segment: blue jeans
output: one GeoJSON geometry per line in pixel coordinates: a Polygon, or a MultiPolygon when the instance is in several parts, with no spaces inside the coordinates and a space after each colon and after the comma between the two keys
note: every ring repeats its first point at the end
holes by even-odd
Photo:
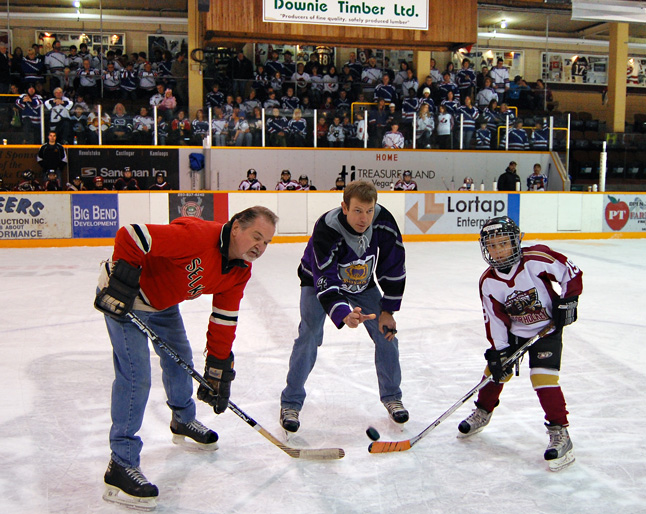
{"type": "MultiPolygon", "coordinates": [[[[138,467],[140,463],[140,454],[143,443],[137,433],[141,427],[151,384],[151,366],[147,337],[128,319],[117,320],[105,315],[106,324],[113,348],[113,358],[115,377],[112,387],[111,406],[112,425],[110,432],[110,444],[113,460],[126,467],[138,467]]],[[[183,423],[187,423],[195,419],[196,409],[192,396],[193,389],[192,378],[162,350],[153,344],[154,351],[159,355],[162,372],[162,380],[169,406],[178,420],[183,423]]],[[[177,352],[186,362],[192,365],[192,352],[178,306],[174,306],[162,311],[156,312],[136,311],[137,315],[171,348],[177,352]]]]}
{"type": "MultiPolygon", "coordinates": [[[[305,383],[316,362],[318,348],[323,343],[323,330],[326,313],[317,298],[315,287],[301,287],[300,306],[301,320],[290,358],[287,385],[281,395],[281,407],[301,410],[306,396],[305,383]]],[[[349,303],[354,307],[361,307],[364,314],[376,314],[377,318],[363,323],[375,345],[375,362],[381,402],[401,399],[401,370],[399,361],[398,342],[396,338],[389,342],[378,330],[378,321],[381,310],[380,304],[381,294],[376,286],[361,293],[348,296],[349,303]]]]}

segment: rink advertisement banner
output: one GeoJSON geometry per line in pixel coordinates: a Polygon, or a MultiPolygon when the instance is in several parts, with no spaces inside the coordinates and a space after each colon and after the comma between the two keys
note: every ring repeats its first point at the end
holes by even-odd
{"type": "Polygon", "coordinates": [[[329,25],[372,27],[395,29],[405,29],[428,30],[429,14],[429,0],[407,0],[403,2],[388,0],[370,0],[366,1],[346,0],[263,0],[263,22],[270,22],[329,25]]]}
{"type": "Polygon", "coordinates": [[[118,204],[118,194],[72,194],[71,199],[72,205],[71,209],[73,238],[114,238],[119,227],[118,204]]]}
{"type": "Polygon", "coordinates": [[[71,238],[70,211],[70,200],[68,195],[62,194],[38,194],[0,193],[0,240],[25,239],[71,238]]]}
{"type": "Polygon", "coordinates": [[[646,196],[622,195],[604,195],[604,209],[603,213],[604,221],[604,232],[646,232],[646,196]]]}
{"type": "MultiPolygon", "coordinates": [[[[283,169],[289,169],[293,179],[297,180],[303,173],[318,190],[330,190],[335,186],[336,178],[341,176],[346,183],[355,180],[366,180],[373,183],[378,190],[389,191],[407,170],[420,191],[455,191],[462,185],[465,177],[472,177],[477,191],[482,187],[492,192],[494,183],[513,159],[516,163],[522,182],[532,173],[534,163],[539,163],[545,171],[553,161],[549,153],[494,151],[490,152],[409,150],[397,151],[375,149],[331,151],[327,149],[247,149],[243,152],[237,149],[211,149],[210,160],[209,181],[211,190],[236,190],[250,168],[257,170],[257,179],[269,190],[274,190],[283,169]]],[[[549,190],[562,190],[563,186],[561,180],[551,180],[548,185],[549,190]]]]}
{"type": "Polygon", "coordinates": [[[426,193],[420,194],[408,193],[405,200],[405,234],[478,234],[486,221],[492,217],[508,215],[509,197],[515,195],[488,193],[468,194],[456,193],[426,193]]]}
{"type": "Polygon", "coordinates": [[[210,221],[214,221],[214,195],[210,193],[171,193],[168,195],[169,203],[169,221],[185,216],[190,217],[194,217],[210,221]]]}
{"type": "Polygon", "coordinates": [[[155,181],[156,172],[162,172],[171,188],[175,190],[179,189],[179,154],[177,149],[159,148],[108,148],[96,147],[80,148],[72,146],[68,148],[69,170],[70,176],[80,176],[86,184],[91,182],[95,176],[103,177],[105,186],[110,190],[118,178],[122,176],[124,168],[129,167],[141,190],[147,190],[155,181]]]}

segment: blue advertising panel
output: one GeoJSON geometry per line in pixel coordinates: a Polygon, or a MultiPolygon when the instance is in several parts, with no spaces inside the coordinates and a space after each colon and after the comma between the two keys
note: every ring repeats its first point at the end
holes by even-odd
{"type": "Polygon", "coordinates": [[[71,214],[72,220],[73,238],[114,238],[119,227],[118,210],[118,194],[73,194],[71,198],[72,204],[71,214]]]}

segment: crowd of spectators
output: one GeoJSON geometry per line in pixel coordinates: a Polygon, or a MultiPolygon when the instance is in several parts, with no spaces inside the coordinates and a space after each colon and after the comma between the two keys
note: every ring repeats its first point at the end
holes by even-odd
{"type": "Polygon", "coordinates": [[[531,130],[517,115],[518,110],[533,111],[551,99],[541,80],[533,90],[520,76],[511,81],[501,58],[494,66],[476,72],[468,58],[463,60],[458,71],[451,61],[441,72],[433,58],[421,85],[410,63],[402,61],[396,70],[379,64],[373,56],[361,64],[353,51],[342,66],[320,64],[314,51],[307,62],[294,62],[291,52],[270,52],[266,63],[254,65],[241,51],[229,59],[224,72],[208,78],[203,108],[189,114],[187,87],[188,66],[185,51],[174,57],[168,50],[151,63],[144,52],[126,55],[117,50],[91,55],[84,44],[62,53],[60,43],[56,40],[51,51],[42,56],[36,44],[24,56],[18,47],[11,57],[0,43],[0,87],[17,95],[10,123],[13,131],[21,134],[23,143],[40,142],[40,104],[46,106],[47,130],[54,129],[61,144],[153,144],[155,129],[159,145],[201,145],[210,132],[213,146],[262,146],[281,147],[362,147],[381,148],[473,148],[546,149],[548,139],[540,117],[531,120],[531,130]],[[102,105],[101,117],[96,106],[102,105]],[[157,107],[157,120],[152,114],[157,107]],[[212,121],[209,128],[209,109],[212,121]]]}

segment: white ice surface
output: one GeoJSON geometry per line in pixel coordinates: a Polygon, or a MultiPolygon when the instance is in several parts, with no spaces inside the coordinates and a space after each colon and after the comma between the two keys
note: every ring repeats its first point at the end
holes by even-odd
{"type": "MultiPolygon", "coordinates": [[[[568,255],[584,272],[584,291],[580,303],[578,323],[566,329],[561,382],[568,404],[576,464],[560,473],[550,473],[542,456],[548,439],[543,426],[543,413],[531,388],[526,362],[518,376],[506,388],[489,427],[468,441],[456,439],[457,425],[470,411],[471,401],[406,453],[370,455],[365,429],[373,424],[385,440],[407,439],[420,432],[478,382],[484,365],[485,340],[477,284],[484,267],[477,243],[407,243],[408,283],[402,310],[397,316],[403,377],[403,399],[412,416],[402,432],[389,421],[378,397],[371,342],[363,328],[338,330],[328,323],[318,362],[306,386],[309,394],[301,415],[302,429],[288,443],[300,447],[343,447],[347,456],[340,461],[317,462],[292,459],[262,437],[231,412],[216,417],[207,405],[198,402],[198,417],[220,434],[220,449],[214,453],[191,451],[173,445],[158,364],[153,367],[153,386],[141,434],[145,444],[142,455],[142,470],[160,489],[158,513],[490,513],[646,513],[646,447],[644,443],[646,364],[644,297],[646,240],[608,240],[600,241],[551,241],[549,246],[568,255]]],[[[112,251],[105,248],[0,249],[0,513],[109,513],[126,511],[101,500],[103,475],[108,461],[109,399],[113,374],[110,344],[102,318],[92,307],[99,262],[112,251]]],[[[283,439],[278,422],[279,400],[298,323],[299,284],[295,272],[304,244],[272,245],[254,267],[240,314],[235,350],[237,374],[232,399],[266,429],[283,439]]],[[[196,368],[202,371],[204,336],[210,311],[210,296],[181,305],[195,355],[196,368]]]]}

